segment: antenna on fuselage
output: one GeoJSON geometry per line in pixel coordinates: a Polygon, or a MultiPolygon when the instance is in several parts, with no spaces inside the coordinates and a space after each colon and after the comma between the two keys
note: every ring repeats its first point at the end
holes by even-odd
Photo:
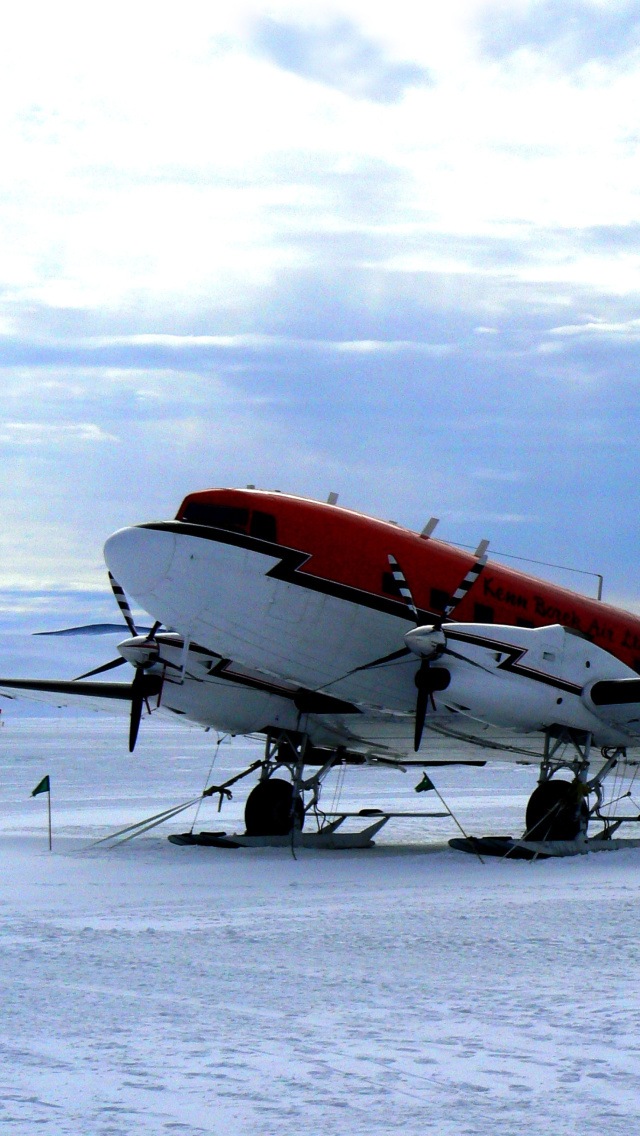
{"type": "Polygon", "coordinates": [[[431,517],[420,533],[421,538],[428,539],[432,534],[439,522],[439,518],[435,517],[431,517]]]}
{"type": "Polygon", "coordinates": [[[330,492],[327,499],[327,503],[331,505],[336,505],[338,501],[339,494],[336,492],[330,492]]]}

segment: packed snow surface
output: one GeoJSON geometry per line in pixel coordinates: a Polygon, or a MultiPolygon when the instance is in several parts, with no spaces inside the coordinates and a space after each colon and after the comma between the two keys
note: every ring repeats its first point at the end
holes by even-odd
{"type": "MultiPolygon", "coordinates": [[[[325,1134],[475,1136],[512,1136],[525,1132],[568,1136],[632,1136],[640,1130],[639,878],[640,849],[533,863],[477,859],[450,850],[445,841],[458,832],[453,821],[391,821],[371,850],[344,852],[300,850],[229,850],[171,845],[165,835],[191,828],[195,810],[120,847],[90,846],[97,837],[198,794],[207,782],[216,736],[158,720],[144,722],[136,753],[126,754],[126,723],[119,719],[16,719],[9,714],[0,735],[0,878],[2,983],[0,1118],[4,1132],[104,1136],[325,1134]],[[28,796],[45,773],[52,775],[53,853],[46,846],[46,796],[28,796]]],[[[518,834],[536,772],[531,768],[491,764],[484,769],[436,769],[431,775],[464,828],[476,833],[518,834]]],[[[434,794],[414,794],[420,773],[349,768],[340,800],[342,806],[438,809],[434,794]]],[[[241,831],[245,781],[219,815],[214,800],[203,802],[195,828],[241,831]]],[[[238,741],[221,745],[210,781],[218,782],[261,754],[257,744],[238,741]]],[[[322,800],[328,808],[339,786],[332,780],[322,800]]]]}

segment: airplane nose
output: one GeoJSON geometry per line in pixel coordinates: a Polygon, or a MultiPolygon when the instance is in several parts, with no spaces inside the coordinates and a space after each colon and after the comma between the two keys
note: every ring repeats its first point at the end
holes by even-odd
{"type": "Polygon", "coordinates": [[[175,553],[175,537],[173,533],[140,527],[130,527],[118,531],[108,538],[104,547],[104,555],[107,566],[119,584],[124,588],[125,592],[143,605],[145,597],[152,593],[168,572],[175,553]]]}

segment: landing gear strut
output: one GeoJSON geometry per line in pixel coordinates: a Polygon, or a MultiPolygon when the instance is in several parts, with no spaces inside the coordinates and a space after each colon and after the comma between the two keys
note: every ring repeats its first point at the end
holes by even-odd
{"type": "Polygon", "coordinates": [[[620,748],[613,751],[603,750],[604,764],[596,775],[589,779],[589,767],[592,737],[590,733],[562,727],[546,730],[544,753],[538,785],[527,803],[525,839],[536,841],[572,841],[586,836],[589,821],[592,816],[600,817],[600,808],[602,801],[602,783],[619,758],[624,756],[624,749],[620,748]],[[574,774],[571,781],[554,776],[562,770],[574,774]],[[573,755],[570,760],[564,756],[567,745],[571,747],[573,755]],[[596,803],[590,809],[588,797],[595,793],[596,803]]]}
{"type": "Polygon", "coordinates": [[[246,834],[250,836],[286,836],[294,830],[301,831],[304,825],[305,813],[317,806],[322,781],[334,764],[339,763],[342,759],[341,751],[317,751],[311,746],[306,736],[283,731],[267,735],[264,759],[262,763],[260,780],[248,796],[245,807],[246,834]],[[318,771],[308,778],[303,780],[305,762],[311,759],[319,765],[318,771]],[[280,770],[288,770],[291,781],[273,775],[280,770]],[[305,809],[304,792],[311,792],[311,799],[305,809]]]}

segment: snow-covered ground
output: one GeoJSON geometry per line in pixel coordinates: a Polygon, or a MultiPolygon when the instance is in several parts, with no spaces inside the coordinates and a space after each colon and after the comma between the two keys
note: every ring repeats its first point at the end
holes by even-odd
{"type": "MultiPolygon", "coordinates": [[[[479,861],[448,849],[445,841],[457,831],[451,821],[391,821],[372,850],[350,852],[222,850],[171,845],[165,834],[190,828],[192,813],[118,848],[87,848],[95,837],[195,795],[204,787],[215,746],[215,736],[156,719],[143,724],[136,753],[126,754],[126,721],[107,718],[17,718],[8,711],[0,736],[0,971],[2,975],[0,1122],[6,1133],[99,1136],[341,1134],[435,1133],[439,1136],[514,1136],[524,1131],[556,1136],[632,1136],[640,1130],[640,850],[536,863],[479,861]],[[52,777],[54,853],[46,848],[46,798],[29,793],[46,772],[52,777]]],[[[483,769],[435,770],[432,776],[463,825],[474,832],[518,833],[535,774],[530,768],[492,764],[483,769]]],[[[355,769],[347,773],[340,804],[438,808],[433,796],[413,793],[419,773],[355,769]]],[[[232,805],[203,804],[196,827],[241,829],[245,791],[240,784],[232,805]]],[[[257,746],[239,741],[221,746],[212,779],[218,781],[259,753],[257,746]]],[[[330,805],[336,784],[329,784],[323,801],[330,805]]]]}

